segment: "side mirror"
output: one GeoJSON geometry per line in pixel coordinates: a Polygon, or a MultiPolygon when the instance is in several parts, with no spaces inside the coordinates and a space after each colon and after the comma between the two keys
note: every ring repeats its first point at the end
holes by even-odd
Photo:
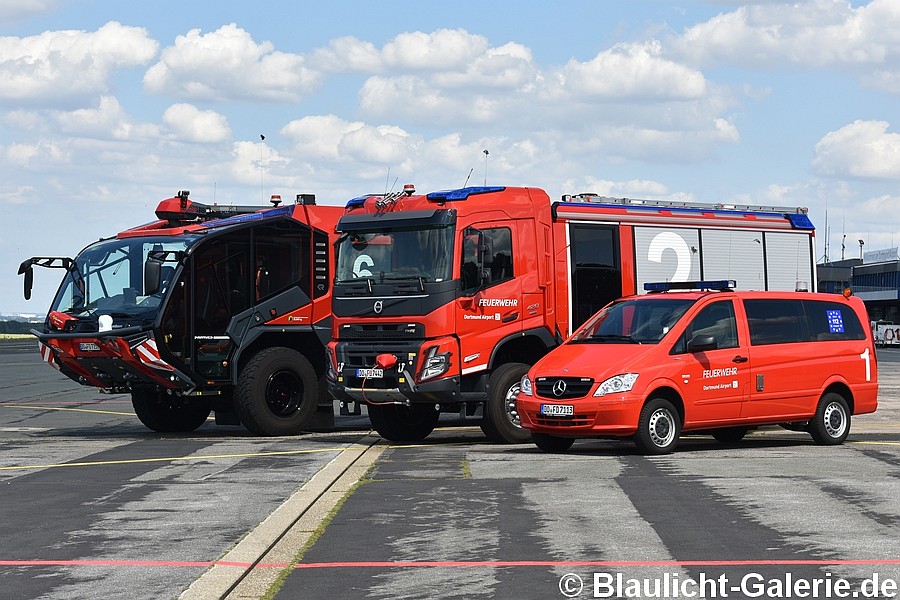
{"type": "Polygon", "coordinates": [[[692,338],[688,343],[688,351],[693,353],[717,349],[717,341],[715,337],[710,335],[703,335],[692,338]]]}
{"type": "Polygon", "coordinates": [[[24,271],[24,297],[26,300],[30,300],[32,295],[33,282],[34,276],[33,268],[30,264],[24,271]]]}
{"type": "Polygon", "coordinates": [[[153,295],[159,291],[161,283],[161,275],[162,263],[156,260],[148,259],[144,264],[144,295],[147,296],[153,295]]]}

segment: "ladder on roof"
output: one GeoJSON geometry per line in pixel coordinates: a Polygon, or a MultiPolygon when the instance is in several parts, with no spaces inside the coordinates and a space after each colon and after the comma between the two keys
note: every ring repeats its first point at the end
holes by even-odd
{"type": "Polygon", "coordinates": [[[590,193],[561,196],[563,202],[573,202],[620,205],[625,206],[637,206],[660,207],[714,210],[721,210],[742,212],[765,212],[795,214],[808,214],[808,208],[802,207],[775,206],[769,205],[753,205],[722,203],[703,203],[672,200],[652,200],[608,197],[590,193]]]}

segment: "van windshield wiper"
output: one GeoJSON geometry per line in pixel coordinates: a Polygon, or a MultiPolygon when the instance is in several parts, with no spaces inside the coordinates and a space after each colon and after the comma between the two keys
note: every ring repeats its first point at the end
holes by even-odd
{"type": "Polygon", "coordinates": [[[604,334],[601,334],[576,340],[577,343],[595,343],[618,342],[622,342],[640,344],[641,342],[628,335],[604,334]]]}

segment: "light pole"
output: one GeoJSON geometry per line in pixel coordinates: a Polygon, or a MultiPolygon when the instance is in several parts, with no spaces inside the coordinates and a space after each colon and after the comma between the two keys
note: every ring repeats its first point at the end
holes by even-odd
{"type": "Polygon", "coordinates": [[[859,239],[858,242],[859,242],[860,250],[860,258],[862,261],[863,257],[863,249],[864,243],[865,243],[863,239],[859,239]]]}

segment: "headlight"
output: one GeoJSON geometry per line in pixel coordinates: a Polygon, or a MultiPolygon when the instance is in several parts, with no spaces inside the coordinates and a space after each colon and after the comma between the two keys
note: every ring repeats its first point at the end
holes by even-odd
{"type": "Polygon", "coordinates": [[[593,396],[596,397],[612,394],[626,392],[631,390],[638,377],[638,373],[627,373],[614,376],[602,382],[593,396]]]}
{"type": "Polygon", "coordinates": [[[532,383],[526,373],[522,378],[520,384],[520,393],[529,396],[533,395],[532,383]]]}
{"type": "Polygon", "coordinates": [[[338,379],[338,374],[334,368],[334,361],[331,349],[326,346],[326,377],[328,380],[335,381],[338,379]]]}
{"type": "Polygon", "coordinates": [[[421,373],[419,377],[419,381],[424,381],[441,375],[449,369],[450,363],[450,353],[437,354],[438,346],[431,346],[426,353],[421,373]]]}

